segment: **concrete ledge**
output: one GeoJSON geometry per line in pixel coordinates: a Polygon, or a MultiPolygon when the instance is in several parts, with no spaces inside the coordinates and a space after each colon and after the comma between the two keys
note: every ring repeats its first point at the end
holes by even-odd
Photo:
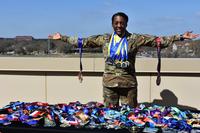
{"type": "MultiPolygon", "coordinates": [[[[79,58],[67,58],[45,57],[1,57],[0,60],[0,71],[56,71],[54,72],[63,71],[69,72],[72,71],[79,71],[79,58]]],[[[198,58],[162,58],[161,61],[161,69],[162,73],[200,73],[200,59],[198,58]]],[[[140,73],[154,73],[156,72],[157,62],[157,58],[137,58],[136,61],[136,71],[140,73]]],[[[103,72],[104,68],[104,59],[102,58],[83,58],[82,63],[83,61],[83,68],[85,72],[103,72]]]]}
{"type": "MultiPolygon", "coordinates": [[[[80,84],[77,76],[79,71],[79,58],[69,58],[41,57],[0,57],[0,81],[2,92],[0,99],[0,107],[6,105],[12,101],[26,101],[24,102],[38,101],[52,103],[66,103],[79,100],[80,102],[85,103],[89,101],[96,101],[103,102],[102,77],[104,66],[104,58],[83,58],[83,67],[84,71],[83,78],[83,82],[80,84]]],[[[167,104],[180,106],[180,107],[196,109],[200,110],[199,100],[200,66],[200,58],[195,58],[188,59],[182,58],[162,58],[162,66],[161,71],[162,73],[160,86],[156,86],[156,76],[157,58],[136,58],[136,65],[138,84],[138,102],[158,102],[167,104]]]]}

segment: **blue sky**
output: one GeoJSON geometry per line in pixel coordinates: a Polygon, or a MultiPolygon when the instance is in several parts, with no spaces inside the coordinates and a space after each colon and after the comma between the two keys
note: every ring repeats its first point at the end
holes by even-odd
{"type": "Polygon", "coordinates": [[[10,37],[12,38],[18,35],[30,35],[36,38],[47,38],[48,35],[57,32],[67,35],[72,36],[77,36],[86,37],[92,35],[107,33],[112,33],[111,18],[114,13],[121,11],[126,13],[129,17],[129,22],[127,28],[129,32],[157,35],[168,35],[182,33],[189,30],[193,30],[195,34],[196,33],[200,33],[200,0],[1,0],[0,9],[0,37],[10,37]]]}

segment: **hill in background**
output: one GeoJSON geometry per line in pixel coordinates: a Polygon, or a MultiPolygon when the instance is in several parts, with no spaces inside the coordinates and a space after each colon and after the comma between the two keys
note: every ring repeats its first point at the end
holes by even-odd
{"type": "MultiPolygon", "coordinates": [[[[65,56],[73,55],[71,56],[77,55],[78,51],[79,50],[72,45],[59,40],[38,39],[35,39],[31,36],[16,36],[16,38],[0,38],[0,55],[3,56],[62,56],[60,57],[65,56]]],[[[191,40],[187,41],[180,41],[173,44],[173,45],[161,50],[161,56],[167,58],[200,58],[200,40],[191,40]]],[[[138,54],[137,52],[137,57],[150,57],[154,58],[157,57],[157,53],[156,48],[148,47],[140,47],[138,54]]],[[[84,48],[84,55],[95,57],[101,56],[102,58],[102,48],[84,48]]]]}

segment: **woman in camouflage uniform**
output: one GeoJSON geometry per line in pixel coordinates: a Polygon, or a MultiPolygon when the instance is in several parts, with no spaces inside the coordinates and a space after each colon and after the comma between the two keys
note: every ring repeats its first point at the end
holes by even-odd
{"type": "MultiPolygon", "coordinates": [[[[121,104],[127,104],[133,107],[137,107],[137,81],[135,73],[135,61],[137,52],[140,47],[143,46],[157,47],[157,39],[159,38],[160,47],[163,48],[173,44],[174,41],[178,41],[186,39],[193,39],[198,37],[198,34],[192,34],[191,32],[187,32],[181,35],[176,35],[159,37],[150,35],[144,35],[140,34],[130,33],[126,30],[128,21],[128,17],[125,13],[119,12],[112,16],[112,26],[114,30],[112,34],[94,35],[87,38],[83,38],[83,47],[102,47],[104,55],[105,61],[105,70],[103,76],[103,90],[104,102],[106,106],[112,105],[117,106],[119,105],[119,100],[121,100],[121,104]]],[[[49,36],[50,39],[60,39],[71,44],[78,46],[78,38],[74,37],[64,36],[59,33],[49,36]]]]}

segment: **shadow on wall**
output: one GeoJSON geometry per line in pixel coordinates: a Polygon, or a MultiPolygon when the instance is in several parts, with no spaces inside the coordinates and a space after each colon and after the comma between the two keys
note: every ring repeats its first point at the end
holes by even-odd
{"type": "Polygon", "coordinates": [[[183,110],[192,110],[194,111],[198,109],[196,108],[185,105],[179,105],[178,103],[178,99],[175,94],[171,91],[167,89],[163,90],[160,94],[160,95],[162,99],[154,99],[152,103],[149,104],[154,104],[162,106],[173,106],[183,110]]]}

